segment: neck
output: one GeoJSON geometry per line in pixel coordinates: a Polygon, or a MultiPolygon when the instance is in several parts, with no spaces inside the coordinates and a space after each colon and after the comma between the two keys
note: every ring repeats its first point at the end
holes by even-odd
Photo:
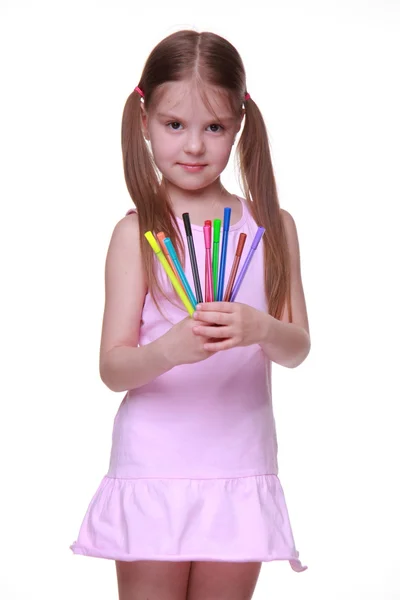
{"type": "Polygon", "coordinates": [[[192,224],[203,225],[205,219],[209,219],[220,218],[224,208],[230,206],[235,197],[224,188],[219,178],[209,186],[205,188],[197,190],[184,190],[175,186],[164,179],[162,184],[166,190],[169,197],[174,214],[181,218],[183,213],[189,212],[192,224]]]}

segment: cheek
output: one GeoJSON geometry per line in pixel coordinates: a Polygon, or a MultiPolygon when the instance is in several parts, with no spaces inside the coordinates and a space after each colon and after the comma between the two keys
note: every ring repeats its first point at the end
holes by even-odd
{"type": "Polygon", "coordinates": [[[151,147],[155,160],[163,161],[173,156],[174,152],[174,145],[169,137],[159,133],[155,135],[150,135],[150,141],[151,147]]]}
{"type": "Polygon", "coordinates": [[[217,146],[215,148],[214,152],[219,164],[222,164],[226,165],[228,163],[232,149],[233,140],[226,140],[226,139],[217,146]]]}

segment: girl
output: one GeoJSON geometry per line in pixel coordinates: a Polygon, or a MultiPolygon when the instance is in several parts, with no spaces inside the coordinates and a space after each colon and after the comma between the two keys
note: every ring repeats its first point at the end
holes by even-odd
{"type": "Polygon", "coordinates": [[[73,549],[74,553],[115,560],[120,600],[244,600],[252,597],[262,562],[287,559],[295,571],[304,571],[296,551],[284,496],[277,474],[277,444],[271,396],[271,362],[292,368],[302,363],[310,350],[309,328],[301,278],[298,240],[293,217],[279,207],[265,126],[259,109],[246,90],[245,68],[234,46],[216,34],[181,31],[164,39],[150,54],[137,87],[126,102],[122,124],[122,148],[127,187],[136,207],[117,223],[110,242],[105,269],[106,295],[100,354],[100,373],[103,381],[113,392],[127,391],[115,418],[109,469],[90,504],[73,549]],[[202,302],[191,319],[183,308],[143,233],[164,231],[178,250],[192,289],[193,285],[182,214],[189,212],[200,273],[205,269],[203,229],[204,220],[221,218],[226,207],[231,208],[226,270],[229,274],[240,233],[247,233],[249,248],[259,225],[266,229],[262,242],[254,256],[235,302],[202,302]],[[227,192],[220,179],[244,119],[238,149],[245,200],[227,192]]]}

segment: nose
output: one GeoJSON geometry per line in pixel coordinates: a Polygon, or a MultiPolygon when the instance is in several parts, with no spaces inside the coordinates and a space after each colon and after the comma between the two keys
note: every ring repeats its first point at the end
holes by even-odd
{"type": "Polygon", "coordinates": [[[205,150],[205,146],[203,137],[201,132],[193,130],[188,132],[185,141],[184,147],[184,151],[189,154],[198,155],[203,154],[205,150]]]}

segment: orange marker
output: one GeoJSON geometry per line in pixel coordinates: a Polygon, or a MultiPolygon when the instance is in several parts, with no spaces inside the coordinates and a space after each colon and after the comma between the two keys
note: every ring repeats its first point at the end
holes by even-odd
{"type": "Polygon", "coordinates": [[[167,237],[164,232],[160,232],[156,234],[156,236],[161,246],[163,252],[178,281],[182,284],[181,280],[177,272],[176,268],[172,259],[168,252],[168,251],[163,240],[167,237]]]}
{"type": "Polygon", "coordinates": [[[229,279],[223,300],[225,302],[229,302],[234,283],[241,258],[243,250],[247,235],[242,232],[239,237],[237,248],[229,279]]]}

